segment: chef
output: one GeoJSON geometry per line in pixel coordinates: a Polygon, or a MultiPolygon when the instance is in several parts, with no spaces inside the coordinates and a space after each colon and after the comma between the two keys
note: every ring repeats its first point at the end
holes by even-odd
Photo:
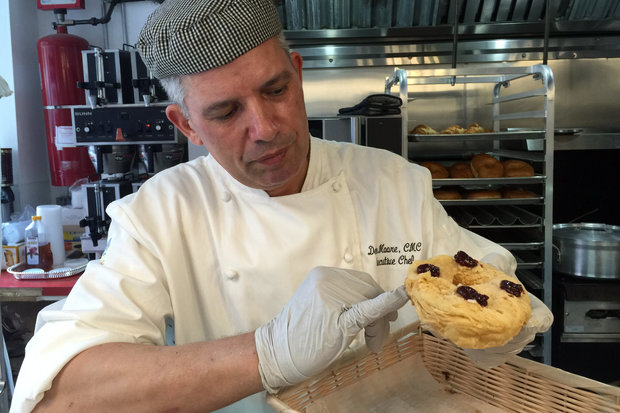
{"type": "MultiPolygon", "coordinates": [[[[264,401],[265,395],[318,374],[350,347],[366,344],[378,352],[398,311],[397,327],[417,320],[402,285],[412,260],[463,250],[512,274],[517,263],[507,250],[459,227],[433,197],[429,172],[388,151],[317,139],[309,135],[302,88],[302,59],[298,53],[290,52],[283,41],[278,14],[270,0],[167,0],[148,18],[137,43],[144,61],[161,81],[173,103],[167,109],[168,117],[193,143],[207,147],[209,155],[161,172],[145,183],[138,192],[110,205],[107,211],[112,219],[106,251],[101,260],[90,264],[68,297],[39,313],[36,334],[29,344],[16,387],[11,412],[44,411],[110,412],[202,411],[251,412],[270,411],[264,401]]],[[[491,351],[498,363],[530,342],[538,329],[527,329],[509,346],[491,351]]]]}

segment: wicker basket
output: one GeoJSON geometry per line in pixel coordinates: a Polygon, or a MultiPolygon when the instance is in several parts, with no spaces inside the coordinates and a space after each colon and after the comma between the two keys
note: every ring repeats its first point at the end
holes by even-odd
{"type": "MultiPolygon", "coordinates": [[[[435,398],[466,397],[491,408],[470,408],[471,412],[492,411],[574,413],[590,412],[595,413],[620,413],[620,388],[608,385],[529,360],[515,356],[503,365],[490,369],[477,368],[461,349],[448,342],[423,333],[414,324],[396,334],[393,341],[378,354],[373,354],[366,351],[356,353],[321,375],[277,394],[267,396],[267,403],[278,412],[335,412],[360,411],[358,406],[354,409],[348,403],[361,395],[378,399],[378,403],[386,402],[382,408],[370,408],[366,411],[404,412],[419,411],[440,411],[427,409],[403,408],[401,401],[397,409],[386,404],[395,399],[383,390],[394,383],[408,382],[410,386],[417,386],[417,380],[425,374],[432,376],[433,385],[441,387],[443,392],[430,396],[435,398]],[[421,358],[419,369],[409,367],[411,358],[421,358]],[[331,407],[316,407],[325,403],[331,397],[331,407]],[[371,386],[363,387],[363,381],[371,381],[371,386]],[[406,369],[396,370],[407,363],[406,369]]],[[[461,413],[468,411],[464,406],[457,408],[443,408],[443,411],[457,411],[461,413]]]]}

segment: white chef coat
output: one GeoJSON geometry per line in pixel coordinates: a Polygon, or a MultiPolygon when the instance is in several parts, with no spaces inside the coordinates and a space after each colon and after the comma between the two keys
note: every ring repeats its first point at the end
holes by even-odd
{"type": "MultiPolygon", "coordinates": [[[[139,191],[111,204],[107,212],[112,218],[106,252],[100,262],[91,262],[59,311],[53,308],[39,313],[40,328],[27,346],[27,353],[18,378],[11,412],[29,412],[40,399],[64,364],[84,349],[106,342],[129,342],[166,345],[166,321],[174,321],[174,343],[181,344],[209,340],[251,331],[266,323],[278,313],[313,267],[320,265],[348,268],[369,272],[386,291],[402,285],[409,265],[414,260],[463,250],[477,259],[494,253],[494,264],[513,274],[517,263],[507,250],[458,226],[433,197],[431,178],[427,170],[387,151],[311,138],[310,165],[301,193],[279,197],[269,197],[266,192],[244,186],[235,180],[210,156],[202,157],[159,173],[144,184],[139,191]]],[[[264,394],[259,394],[223,410],[260,412],[264,408],[264,394]]],[[[400,326],[412,322],[416,317],[412,305],[405,305],[399,315],[400,326]]]]}

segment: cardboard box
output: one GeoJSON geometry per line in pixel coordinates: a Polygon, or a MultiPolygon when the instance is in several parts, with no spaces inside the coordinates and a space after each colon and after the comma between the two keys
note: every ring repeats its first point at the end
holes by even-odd
{"type": "Polygon", "coordinates": [[[2,269],[5,269],[26,260],[25,250],[25,245],[24,241],[19,243],[6,245],[2,245],[3,256],[2,263],[2,269]]]}

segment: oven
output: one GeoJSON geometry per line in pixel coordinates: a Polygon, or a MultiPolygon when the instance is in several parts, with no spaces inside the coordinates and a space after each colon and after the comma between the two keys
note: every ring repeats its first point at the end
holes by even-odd
{"type": "Polygon", "coordinates": [[[554,272],[554,312],[552,365],[567,371],[607,383],[620,384],[620,280],[586,279],[565,274],[554,272]]]}
{"type": "Polygon", "coordinates": [[[620,384],[620,238],[619,205],[616,192],[618,178],[608,169],[617,162],[620,151],[613,150],[560,150],[555,152],[554,179],[554,221],[564,224],[554,224],[553,295],[553,308],[554,312],[552,364],[564,370],[607,383],[620,384]]]}

